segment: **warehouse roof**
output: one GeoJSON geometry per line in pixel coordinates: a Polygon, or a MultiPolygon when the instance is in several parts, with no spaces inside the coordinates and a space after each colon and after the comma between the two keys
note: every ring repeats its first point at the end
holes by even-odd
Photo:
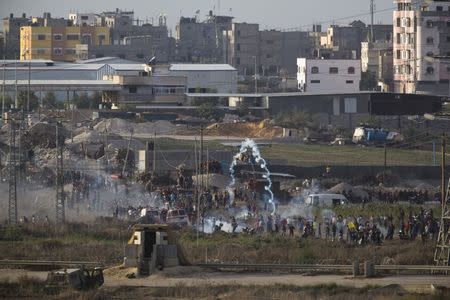
{"type": "Polygon", "coordinates": [[[171,64],[170,69],[170,71],[235,71],[237,70],[233,67],[227,64],[171,64]]]}

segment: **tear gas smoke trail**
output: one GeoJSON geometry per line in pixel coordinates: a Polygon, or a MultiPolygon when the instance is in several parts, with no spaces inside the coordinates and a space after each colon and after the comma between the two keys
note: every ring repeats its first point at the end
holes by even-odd
{"type": "Polygon", "coordinates": [[[234,194],[231,189],[235,184],[235,168],[239,159],[242,154],[246,153],[249,148],[252,150],[252,155],[255,159],[256,163],[258,163],[261,168],[266,172],[262,175],[267,180],[268,184],[265,186],[265,190],[269,193],[269,197],[268,201],[272,208],[272,216],[275,212],[274,194],[271,189],[272,187],[272,182],[270,176],[270,172],[268,169],[267,164],[265,160],[261,155],[259,150],[256,144],[253,140],[247,138],[242,143],[239,152],[233,156],[233,160],[230,166],[230,175],[232,179],[230,184],[227,188],[230,195],[230,206],[234,201],[234,194]]]}

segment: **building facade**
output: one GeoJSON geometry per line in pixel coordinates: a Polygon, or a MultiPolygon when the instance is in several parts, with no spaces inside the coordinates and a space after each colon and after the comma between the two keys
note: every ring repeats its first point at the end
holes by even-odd
{"type": "Polygon", "coordinates": [[[78,45],[92,45],[96,46],[103,45],[109,45],[110,39],[109,32],[109,28],[105,27],[81,26],[31,26],[21,27],[20,34],[20,60],[41,59],[48,59],[56,61],[67,61],[69,62],[77,60],[76,50],[78,45]]]}
{"type": "Polygon", "coordinates": [[[297,61],[298,72],[297,77],[299,91],[310,93],[349,93],[358,92],[360,88],[361,74],[361,64],[360,60],[330,59],[316,59],[298,58],[297,61]]]}
{"type": "Polygon", "coordinates": [[[3,46],[2,46],[4,54],[7,59],[13,59],[20,56],[20,29],[22,26],[26,26],[30,24],[30,19],[26,17],[25,13],[20,17],[15,17],[12,13],[7,17],[3,18],[2,22],[3,24],[3,46]]]}
{"type": "Polygon", "coordinates": [[[394,57],[393,61],[394,67],[394,88],[396,92],[405,93],[427,93],[439,95],[448,95],[450,92],[448,87],[448,83],[450,78],[450,61],[448,58],[450,55],[450,1],[423,1],[419,3],[409,0],[396,0],[397,8],[394,12],[393,16],[394,20],[394,32],[395,40],[393,50],[394,57]]]}
{"type": "Polygon", "coordinates": [[[369,72],[375,75],[380,87],[384,91],[392,91],[393,85],[393,57],[392,42],[386,41],[377,41],[373,42],[363,42],[361,45],[361,68],[362,72],[369,72]]]}

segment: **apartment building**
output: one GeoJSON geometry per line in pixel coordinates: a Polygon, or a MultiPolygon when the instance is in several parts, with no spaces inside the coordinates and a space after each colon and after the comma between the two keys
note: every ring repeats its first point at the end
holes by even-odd
{"type": "Polygon", "coordinates": [[[110,41],[109,28],[105,27],[81,26],[37,26],[33,25],[20,28],[20,60],[41,59],[47,59],[57,61],[75,61],[77,57],[76,53],[77,45],[108,45],[110,41]]]}
{"type": "Polygon", "coordinates": [[[450,1],[434,1],[430,0],[418,2],[410,0],[396,0],[397,7],[393,14],[394,24],[394,33],[395,39],[393,47],[394,81],[394,88],[396,92],[409,93],[428,93],[440,95],[449,95],[450,60],[446,58],[450,56],[450,1]]]}
{"type": "Polygon", "coordinates": [[[24,26],[29,25],[30,19],[26,17],[25,13],[20,16],[22,17],[15,17],[12,12],[8,17],[3,18],[2,22],[3,24],[3,41],[2,46],[4,54],[7,57],[5,58],[14,59],[16,55],[18,58],[20,55],[20,27],[24,26]]]}

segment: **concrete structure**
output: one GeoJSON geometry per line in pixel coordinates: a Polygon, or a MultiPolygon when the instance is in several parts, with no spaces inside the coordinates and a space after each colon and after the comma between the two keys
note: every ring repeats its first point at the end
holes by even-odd
{"type": "Polygon", "coordinates": [[[298,84],[298,89],[303,92],[318,93],[330,92],[331,93],[358,92],[361,78],[361,73],[360,60],[335,60],[298,58],[297,61],[298,72],[297,76],[298,84]]]}
{"type": "Polygon", "coordinates": [[[33,26],[20,27],[20,59],[24,60],[37,59],[50,59],[56,61],[67,61],[72,62],[77,60],[76,52],[76,48],[78,44],[89,45],[108,45],[110,40],[109,35],[109,28],[105,27],[80,26],[33,26]]]}
{"type": "Polygon", "coordinates": [[[233,23],[231,29],[223,33],[228,41],[226,48],[226,55],[228,59],[227,62],[236,68],[240,74],[247,75],[251,75],[255,74],[255,64],[258,68],[260,64],[259,49],[259,24],[233,23]]]}
{"type": "Polygon", "coordinates": [[[396,39],[394,45],[394,87],[396,92],[411,93],[417,92],[424,93],[430,93],[440,95],[450,95],[449,82],[450,76],[450,60],[446,58],[450,56],[450,1],[434,1],[430,0],[417,3],[411,0],[396,0],[397,8],[394,12],[393,16],[394,22],[394,34],[396,39]]]}
{"type": "Polygon", "coordinates": [[[412,93],[415,92],[415,87],[416,73],[417,71],[415,58],[417,57],[415,44],[416,36],[416,12],[411,0],[393,0],[397,7],[393,14],[394,28],[393,32],[394,38],[393,50],[394,56],[393,60],[394,78],[394,92],[412,93]]]}
{"type": "Polygon", "coordinates": [[[362,72],[369,72],[375,75],[380,87],[384,91],[388,91],[392,90],[393,86],[393,57],[392,42],[386,41],[376,41],[374,42],[363,42],[361,48],[361,68],[362,72]]]}
{"type": "Polygon", "coordinates": [[[215,16],[212,11],[210,11],[205,21],[200,21],[198,16],[190,18],[182,17],[176,27],[176,36],[177,46],[175,60],[179,62],[202,63],[219,63],[224,62],[223,55],[223,50],[224,38],[222,34],[223,31],[230,30],[233,17],[229,16],[215,16]]]}
{"type": "Polygon", "coordinates": [[[91,13],[79,13],[77,13],[73,12],[69,13],[69,18],[75,26],[103,26],[104,23],[101,16],[99,14],[91,13]]]}
{"type": "Polygon", "coordinates": [[[20,56],[20,27],[28,25],[30,23],[30,19],[26,17],[24,12],[21,17],[14,17],[14,14],[11,13],[8,17],[3,18],[2,22],[3,24],[3,32],[4,36],[3,45],[4,53],[6,56],[6,58],[13,59],[20,56]]]}
{"type": "Polygon", "coordinates": [[[168,74],[175,76],[183,76],[187,78],[187,84],[188,92],[206,92],[229,93],[237,93],[237,83],[238,79],[237,70],[230,65],[222,64],[171,64],[168,69],[168,74]]]}

